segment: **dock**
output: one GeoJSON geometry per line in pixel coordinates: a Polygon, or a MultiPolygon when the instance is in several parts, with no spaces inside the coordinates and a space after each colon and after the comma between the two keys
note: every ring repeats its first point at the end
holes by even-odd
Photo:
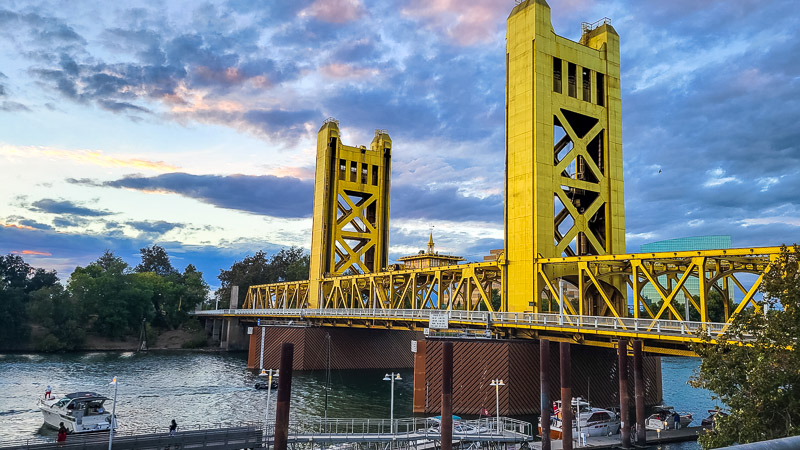
{"type": "MultiPolygon", "coordinates": [[[[699,427],[687,427],[676,430],[674,429],[664,430],[659,432],[652,430],[647,431],[647,446],[669,443],[693,441],[697,439],[698,435],[708,428],[699,427]]],[[[609,449],[621,448],[621,442],[619,433],[611,436],[604,436],[590,437],[586,439],[586,443],[584,446],[576,440],[573,441],[573,448],[609,449]]],[[[561,440],[551,440],[551,450],[562,450],[562,444],[561,440]]],[[[533,449],[541,449],[541,442],[537,441],[529,445],[533,449]]],[[[636,446],[631,447],[636,449],[636,446]]]]}

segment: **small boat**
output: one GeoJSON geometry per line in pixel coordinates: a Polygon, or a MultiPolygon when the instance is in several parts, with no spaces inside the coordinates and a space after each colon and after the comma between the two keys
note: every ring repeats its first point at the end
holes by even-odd
{"type": "MultiPolygon", "coordinates": [[[[653,430],[675,429],[674,422],[675,410],[672,406],[660,405],[655,407],[654,408],[654,413],[647,418],[646,423],[646,429],[653,430]]],[[[688,413],[679,413],[680,419],[680,425],[682,429],[687,426],[693,421],[692,414],[688,413]]]]}
{"type": "Polygon", "coordinates": [[[260,381],[255,383],[254,387],[256,388],[254,389],[277,389],[278,385],[278,381],[272,381],[271,386],[269,382],[265,381],[260,381]]]}
{"type": "Polygon", "coordinates": [[[106,432],[110,430],[112,419],[111,412],[104,407],[104,403],[110,399],[94,392],[76,392],[65,395],[61,398],[39,398],[38,407],[43,413],[45,424],[57,430],[62,422],[69,433],[106,432]]]}
{"type": "Polygon", "coordinates": [[[719,417],[724,417],[729,414],[717,409],[712,410],[708,410],[709,416],[701,420],[701,426],[706,427],[711,427],[715,426],[715,424],[719,417]]]}
{"type": "MultiPolygon", "coordinates": [[[[580,434],[584,434],[591,437],[596,436],[609,436],[618,433],[620,428],[620,420],[615,412],[605,409],[592,407],[589,402],[579,397],[571,400],[571,409],[573,418],[572,425],[572,434],[573,438],[579,438],[580,434]]],[[[563,426],[561,408],[561,401],[557,401],[553,403],[554,411],[551,417],[550,432],[551,439],[562,439],[563,435],[563,426]]],[[[539,423],[539,434],[541,434],[541,417],[539,423]]]]}

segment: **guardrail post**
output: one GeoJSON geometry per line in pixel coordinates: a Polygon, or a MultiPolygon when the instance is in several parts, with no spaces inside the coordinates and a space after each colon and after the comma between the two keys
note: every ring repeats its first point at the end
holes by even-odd
{"type": "Polygon", "coordinates": [[[294,344],[285,342],[281,346],[281,355],[279,384],[277,397],[276,416],[274,439],[274,450],[287,450],[289,417],[293,359],[293,354],[294,344]]]}

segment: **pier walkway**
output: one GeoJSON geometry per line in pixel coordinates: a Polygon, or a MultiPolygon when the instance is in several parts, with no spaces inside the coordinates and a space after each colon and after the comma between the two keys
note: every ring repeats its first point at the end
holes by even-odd
{"type": "MultiPolygon", "coordinates": [[[[289,422],[288,444],[294,448],[319,446],[351,449],[366,448],[413,448],[419,450],[438,447],[441,439],[438,424],[427,418],[396,419],[393,423],[385,419],[314,419],[289,422]]],[[[221,427],[179,431],[175,437],[163,432],[129,431],[115,434],[113,441],[113,450],[231,450],[260,448],[271,445],[274,433],[274,426],[269,426],[265,434],[263,424],[247,424],[235,427],[221,427]]],[[[495,418],[454,422],[453,443],[465,447],[475,443],[531,444],[534,438],[532,424],[514,419],[501,417],[499,423],[495,418]]],[[[20,441],[0,442],[0,450],[108,450],[108,434],[70,435],[64,444],[58,444],[53,440],[35,439],[20,441]]]]}

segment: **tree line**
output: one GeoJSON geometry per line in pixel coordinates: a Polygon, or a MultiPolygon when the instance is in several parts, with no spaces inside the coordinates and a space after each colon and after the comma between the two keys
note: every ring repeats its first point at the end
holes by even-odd
{"type": "Polygon", "coordinates": [[[308,255],[296,247],[282,250],[271,256],[261,251],[234,263],[230,269],[221,269],[218,277],[222,286],[211,296],[209,286],[195,266],[189,263],[181,273],[173,266],[166,250],[162,246],[154,245],[140,249],[141,262],[133,267],[108,250],[96,260],[84,267],[77,267],[65,282],[61,283],[56,271],[32,267],[19,255],[0,256],[0,348],[9,350],[33,347],[36,351],[67,351],[85,348],[87,337],[91,335],[107,339],[120,340],[146,332],[148,342],[152,342],[160,332],[178,328],[198,329],[200,325],[188,314],[199,307],[209,308],[218,300],[221,307],[227,307],[232,285],[239,285],[242,301],[249,285],[305,279],[308,275],[308,255]]]}

